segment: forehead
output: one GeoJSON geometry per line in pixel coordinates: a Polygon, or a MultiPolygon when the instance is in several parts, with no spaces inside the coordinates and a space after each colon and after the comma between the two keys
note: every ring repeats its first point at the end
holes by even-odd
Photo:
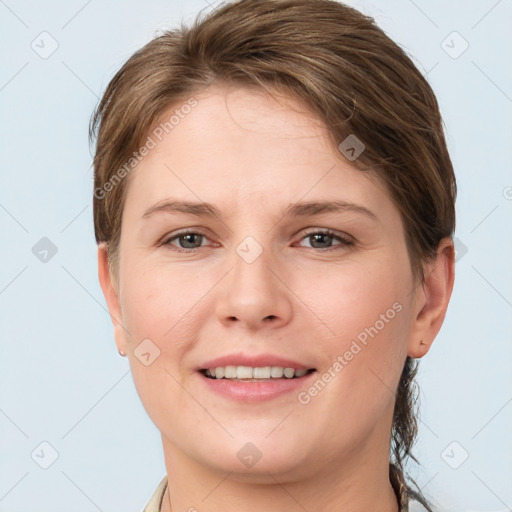
{"type": "Polygon", "coordinates": [[[317,158],[320,151],[332,158],[333,148],[329,147],[327,131],[322,122],[302,104],[292,97],[281,94],[272,95],[255,87],[237,87],[217,84],[194,96],[197,105],[168,130],[165,122],[170,119],[169,113],[178,113],[185,103],[176,104],[161,116],[160,125],[165,131],[151,156],[176,160],[180,144],[185,144],[188,149],[188,159],[203,162],[208,159],[214,164],[227,167],[229,163],[241,163],[245,157],[258,162],[273,161],[278,156],[287,160],[295,160],[299,165],[312,152],[317,158]]]}
{"type": "MultiPolygon", "coordinates": [[[[260,131],[264,134],[286,137],[298,137],[301,127],[305,135],[311,135],[311,127],[316,127],[319,132],[324,130],[323,124],[311,110],[295,95],[281,88],[268,88],[268,90],[252,85],[246,86],[221,82],[213,84],[195,94],[189,95],[196,100],[199,108],[195,107],[190,112],[198,122],[205,121],[204,126],[206,130],[213,122],[225,126],[225,121],[229,120],[240,127],[256,133],[260,131]]],[[[188,99],[178,102],[163,113],[161,120],[165,120],[168,115],[185,104],[188,99]]]]}
{"type": "Polygon", "coordinates": [[[162,115],[157,125],[168,129],[157,137],[154,130],[150,135],[156,144],[131,174],[127,202],[137,200],[155,203],[169,195],[210,202],[225,201],[232,206],[265,204],[282,199],[287,202],[304,199],[313,200],[320,196],[330,195],[332,199],[364,200],[373,194],[373,201],[387,199],[374,197],[384,191],[383,187],[373,175],[356,169],[331,143],[325,125],[310,111],[293,97],[281,95],[274,97],[262,90],[251,88],[230,87],[217,85],[193,96],[196,106],[180,113],[180,104],[175,104],[162,115]],[[171,129],[169,124],[165,125],[174,114],[175,119],[171,129]]]}

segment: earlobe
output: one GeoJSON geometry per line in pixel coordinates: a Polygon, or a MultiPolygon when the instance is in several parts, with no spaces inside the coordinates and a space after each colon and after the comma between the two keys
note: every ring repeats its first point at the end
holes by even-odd
{"type": "Polygon", "coordinates": [[[121,355],[126,354],[127,350],[126,330],[123,325],[123,317],[117,290],[114,286],[109,265],[108,258],[107,248],[105,243],[101,243],[98,247],[98,275],[100,283],[107,305],[114,328],[114,336],[117,348],[121,355]]]}
{"type": "Polygon", "coordinates": [[[428,263],[425,268],[425,281],[423,285],[418,287],[416,297],[416,307],[414,323],[408,348],[408,356],[414,358],[421,358],[428,352],[443,323],[453,288],[455,271],[455,251],[452,238],[447,236],[439,244],[435,260],[428,263]]]}

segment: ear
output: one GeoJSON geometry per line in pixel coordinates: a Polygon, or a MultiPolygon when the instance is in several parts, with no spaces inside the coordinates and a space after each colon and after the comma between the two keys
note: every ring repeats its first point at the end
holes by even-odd
{"type": "Polygon", "coordinates": [[[439,244],[435,260],[428,263],[424,268],[425,282],[416,288],[415,315],[408,347],[408,356],[412,358],[421,358],[428,352],[443,323],[453,288],[455,272],[455,251],[452,237],[445,237],[439,244]]]}
{"type": "Polygon", "coordinates": [[[107,305],[114,328],[114,336],[116,345],[118,350],[127,353],[127,347],[126,330],[123,325],[123,316],[118,295],[118,291],[114,285],[109,265],[107,247],[105,243],[101,243],[98,247],[98,274],[100,283],[107,305]]]}

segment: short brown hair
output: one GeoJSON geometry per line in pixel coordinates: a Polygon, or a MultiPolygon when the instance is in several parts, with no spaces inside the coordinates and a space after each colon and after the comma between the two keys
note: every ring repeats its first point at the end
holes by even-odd
{"type": "MultiPolygon", "coordinates": [[[[362,170],[374,172],[386,183],[391,197],[402,216],[412,269],[416,278],[423,282],[423,264],[435,255],[440,241],[454,232],[456,183],[445,140],[438,104],[430,86],[403,49],[395,43],[369,18],[358,11],[333,0],[242,0],[229,3],[203,17],[198,17],[192,26],[168,31],[152,40],[129,59],[112,79],[91,121],[91,136],[96,134],[94,217],[96,241],[107,243],[110,259],[116,261],[124,199],[129,179],[112,180],[139,148],[166,110],[177,103],[190,101],[190,97],[216,81],[238,86],[255,86],[270,92],[282,91],[298,99],[324,123],[335,149],[351,134],[364,145],[364,150],[353,164],[362,170]]],[[[405,457],[410,456],[417,431],[412,383],[417,367],[408,356],[398,388],[394,414],[392,455],[400,468],[405,457]]]]}

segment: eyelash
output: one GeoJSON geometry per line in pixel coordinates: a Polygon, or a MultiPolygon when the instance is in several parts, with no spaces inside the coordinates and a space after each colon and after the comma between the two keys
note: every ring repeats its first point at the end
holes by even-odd
{"type": "MultiPolygon", "coordinates": [[[[328,252],[343,247],[349,247],[354,245],[354,239],[348,235],[341,235],[329,229],[315,229],[304,234],[300,241],[317,234],[326,235],[330,236],[340,242],[339,244],[329,248],[321,249],[310,247],[306,247],[307,249],[311,249],[323,252],[328,252]]],[[[171,242],[183,236],[190,234],[198,235],[208,239],[206,234],[199,230],[187,230],[175,234],[170,237],[164,239],[159,244],[159,246],[172,246],[174,250],[178,252],[189,253],[197,252],[202,246],[191,249],[181,248],[171,244],[171,242]]]]}

